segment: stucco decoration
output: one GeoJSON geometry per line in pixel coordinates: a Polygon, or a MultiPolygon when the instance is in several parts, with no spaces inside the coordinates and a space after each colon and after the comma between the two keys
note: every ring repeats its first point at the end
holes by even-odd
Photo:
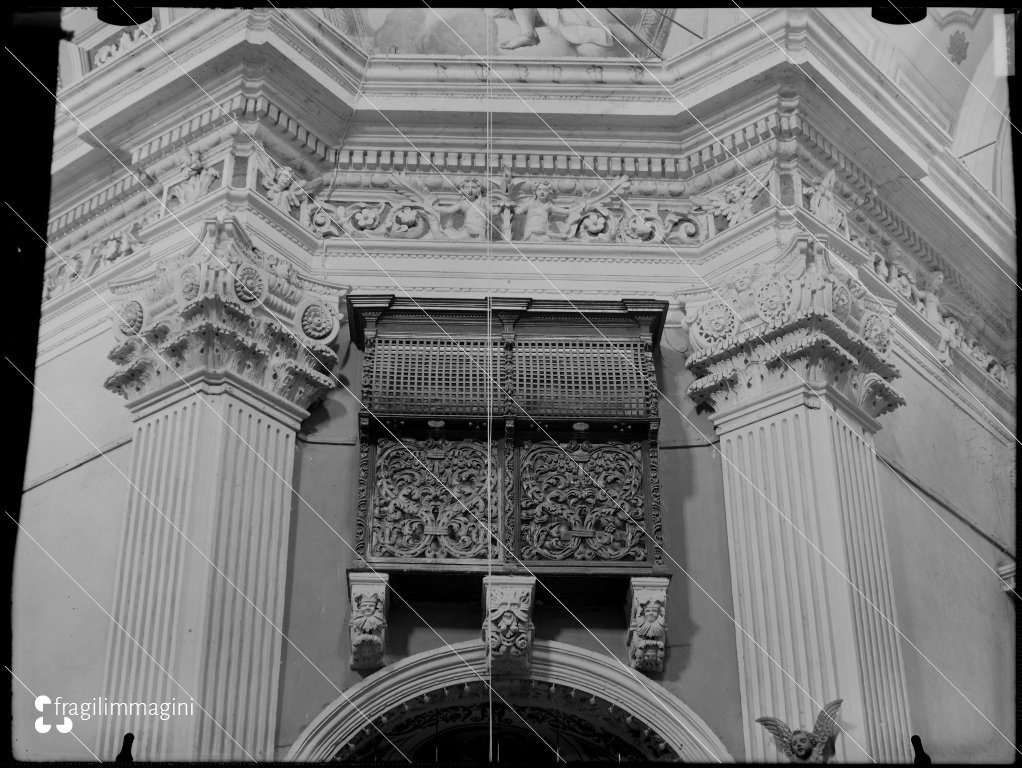
{"type": "Polygon", "coordinates": [[[170,190],[169,198],[178,200],[184,205],[197,201],[209,192],[214,182],[220,179],[220,172],[209,165],[199,150],[191,148],[185,148],[180,155],[180,172],[184,179],[170,190]]]}
{"type": "MultiPolygon", "coordinates": [[[[660,754],[676,755],[686,762],[734,761],[716,734],[692,709],[666,688],[607,656],[560,642],[534,640],[529,679],[494,681],[495,689],[514,703],[518,700],[502,686],[536,686],[536,695],[552,689],[552,701],[563,701],[567,711],[586,713],[590,707],[644,734],[660,754]]],[[[446,697],[465,686],[478,686],[478,696],[487,696],[487,690],[479,681],[487,678],[487,656],[484,644],[474,640],[421,652],[388,666],[342,693],[305,728],[285,755],[285,761],[326,761],[348,755],[347,743],[357,745],[386,728],[392,712],[399,714],[437,691],[446,697]]],[[[646,740],[629,739],[634,744],[647,744],[646,740]]],[[[432,700],[441,705],[444,699],[432,700]]]]}
{"type": "Polygon", "coordinates": [[[536,579],[530,576],[517,576],[496,575],[483,577],[483,603],[485,607],[485,614],[482,630],[482,639],[488,648],[491,672],[495,675],[518,674],[528,674],[535,628],[532,618],[536,579]]]}
{"type": "Polygon", "coordinates": [[[935,327],[939,334],[936,344],[935,356],[941,365],[950,366],[960,359],[951,352],[957,349],[976,362],[981,371],[1002,388],[1011,393],[1015,390],[1013,377],[1008,373],[1009,362],[999,360],[989,353],[977,336],[968,333],[966,319],[955,314],[958,310],[950,311],[952,305],[943,303],[945,275],[941,269],[932,269],[919,280],[905,252],[898,244],[890,244],[886,257],[878,248],[872,247],[873,272],[882,281],[904,302],[906,307],[919,314],[935,327]]]}
{"type": "Polygon", "coordinates": [[[131,30],[125,29],[121,32],[90,52],[90,56],[93,70],[99,68],[125,55],[140,45],[149,41],[150,36],[157,30],[157,20],[155,16],[131,30]]]}
{"type": "Polygon", "coordinates": [[[668,578],[660,577],[633,577],[630,582],[628,599],[629,609],[629,625],[627,638],[629,662],[633,668],[645,673],[659,673],[663,671],[666,643],[666,618],[668,578]]]}
{"type": "MultiPolygon", "coordinates": [[[[756,173],[747,175],[743,178],[728,184],[718,191],[707,195],[693,196],[690,201],[695,204],[695,209],[708,211],[725,222],[727,227],[734,226],[750,218],[753,214],[753,204],[760,195],[768,192],[768,183],[774,172],[774,163],[769,163],[756,173]]],[[[725,228],[721,224],[718,229],[725,228]]]]}
{"type": "Polygon", "coordinates": [[[603,442],[585,440],[554,444],[548,441],[523,443],[521,454],[521,527],[522,555],[523,560],[588,561],[642,561],[646,559],[644,500],[642,449],[641,443],[603,442]]]}
{"type": "Polygon", "coordinates": [[[764,187],[751,176],[692,200],[649,201],[648,194],[667,192],[646,180],[634,189],[627,173],[601,180],[543,177],[514,177],[506,166],[496,179],[473,176],[444,178],[434,175],[394,171],[345,179],[361,189],[326,188],[323,177],[299,182],[290,167],[277,167],[267,159],[260,174],[259,191],[286,215],[318,238],[362,238],[544,242],[622,243],[632,245],[694,245],[752,216],[752,204],[764,187]]]}
{"type": "Polygon", "coordinates": [[[819,714],[812,732],[799,729],[791,729],[784,723],[775,717],[760,717],[755,720],[764,726],[773,736],[778,749],[792,763],[827,763],[833,754],[833,742],[840,730],[836,720],[837,713],[842,703],[840,698],[827,704],[819,714]]]}
{"type": "Polygon", "coordinates": [[[330,373],[338,359],[332,347],[339,328],[337,290],[302,279],[292,265],[254,249],[237,222],[209,219],[204,224],[201,243],[176,257],[168,257],[140,276],[111,286],[115,296],[124,300],[113,321],[118,344],[108,355],[120,368],[104,382],[107,388],[132,402],[198,371],[215,379],[234,377],[304,409],[336,384],[330,373]]]}
{"type": "Polygon", "coordinates": [[[952,33],[949,38],[948,47],[948,53],[954,64],[960,65],[966,60],[968,51],[969,42],[964,31],[959,30],[952,33]]]}
{"type": "Polygon", "coordinates": [[[388,574],[351,572],[348,576],[350,596],[350,617],[349,621],[351,645],[350,654],[350,665],[353,670],[375,670],[385,665],[387,632],[387,613],[389,601],[388,574]]]}
{"type": "Polygon", "coordinates": [[[888,358],[891,335],[890,311],[867,293],[845,271],[833,268],[825,244],[802,237],[795,240],[785,256],[775,265],[760,265],[729,277],[714,286],[714,294],[696,312],[688,333],[693,352],[685,363],[696,376],[688,391],[696,402],[708,404],[716,411],[749,401],[801,379],[814,388],[835,386],[873,418],[905,403],[889,382],[900,374],[888,358]]]}
{"type": "MultiPolygon", "coordinates": [[[[485,441],[432,438],[421,440],[408,438],[398,442],[388,437],[380,437],[376,444],[375,478],[376,482],[372,508],[370,556],[376,558],[457,559],[496,556],[493,545],[488,552],[487,521],[487,498],[498,500],[500,493],[496,444],[491,455],[494,469],[487,489],[486,476],[488,460],[485,441]]],[[[498,506],[495,502],[489,513],[489,527],[496,531],[498,506]]]]}

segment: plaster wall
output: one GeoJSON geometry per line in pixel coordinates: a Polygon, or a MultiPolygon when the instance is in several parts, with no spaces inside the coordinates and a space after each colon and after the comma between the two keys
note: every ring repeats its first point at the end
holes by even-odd
{"type": "MultiPolygon", "coordinates": [[[[127,486],[126,479],[108,464],[107,458],[126,475],[130,471],[131,447],[128,443],[43,483],[23,494],[19,524],[23,527],[15,549],[12,610],[12,667],[34,695],[60,696],[66,702],[87,702],[104,694],[104,663],[108,639],[113,628],[108,612],[112,612],[127,486]]],[[[89,751],[69,734],[37,733],[33,724],[39,714],[34,707],[34,696],[15,680],[12,699],[12,733],[14,756],[26,760],[94,760],[89,751]]],[[[93,749],[100,719],[94,717],[86,721],[76,718],[72,732],[93,749]]]]}
{"type": "Polygon", "coordinates": [[[1001,590],[995,567],[1007,558],[993,545],[967,526],[959,515],[1010,545],[1015,541],[1014,484],[1008,474],[1014,463],[1014,442],[979,423],[971,408],[964,408],[942,392],[922,372],[902,364],[903,378],[896,383],[909,404],[882,418],[883,428],[876,436],[877,449],[917,479],[923,488],[915,488],[883,462],[878,466],[891,559],[898,623],[905,666],[913,733],[919,734],[929,755],[939,762],[1010,762],[1014,757],[1015,665],[1015,610],[1008,595],[1001,590]],[[956,516],[927,492],[927,488],[948,502],[958,512],[956,516]]]}
{"type": "Polygon", "coordinates": [[[32,422],[26,459],[25,484],[29,486],[46,476],[76,463],[113,443],[130,438],[131,422],[123,400],[103,387],[104,380],[113,372],[114,366],[105,358],[115,343],[106,314],[110,311],[100,303],[97,312],[102,321],[96,326],[79,332],[75,329],[65,335],[65,347],[54,356],[37,365],[34,381],[32,422]]]}

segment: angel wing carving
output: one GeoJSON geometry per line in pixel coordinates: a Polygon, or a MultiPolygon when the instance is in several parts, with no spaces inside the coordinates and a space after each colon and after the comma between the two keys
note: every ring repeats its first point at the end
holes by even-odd
{"type": "Polygon", "coordinates": [[[755,720],[768,730],[774,738],[777,747],[791,762],[808,763],[826,763],[833,752],[832,746],[833,741],[839,730],[836,721],[836,715],[842,703],[841,698],[826,704],[818,716],[812,733],[799,729],[793,730],[779,719],[772,717],[762,717],[755,720]]]}
{"type": "Polygon", "coordinates": [[[813,733],[813,740],[814,744],[813,755],[814,762],[826,762],[829,757],[826,753],[832,750],[832,742],[838,733],[840,729],[836,721],[836,716],[843,700],[837,699],[825,705],[817,718],[813,733]]]}
{"type": "Polygon", "coordinates": [[[773,717],[760,717],[755,720],[764,726],[773,736],[778,749],[784,754],[790,756],[792,731],[785,723],[778,719],[773,717]]]}
{"type": "Polygon", "coordinates": [[[746,176],[743,180],[731,183],[714,193],[702,196],[692,196],[690,200],[696,210],[700,209],[726,218],[729,226],[733,226],[751,217],[753,203],[760,193],[768,190],[768,181],[774,170],[774,163],[770,163],[758,174],[746,176]]]}
{"type": "Polygon", "coordinates": [[[303,184],[296,176],[292,166],[274,161],[261,143],[257,143],[257,151],[253,153],[258,168],[262,177],[262,185],[265,191],[265,197],[278,209],[290,215],[293,208],[300,206],[302,202],[303,192],[303,184]]]}

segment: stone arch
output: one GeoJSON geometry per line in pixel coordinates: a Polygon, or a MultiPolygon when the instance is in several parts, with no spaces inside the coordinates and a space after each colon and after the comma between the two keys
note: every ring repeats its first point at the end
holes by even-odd
{"type": "MultiPolygon", "coordinates": [[[[601,698],[648,726],[685,762],[733,761],[725,746],[706,723],[682,701],[659,684],[627,669],[615,660],[579,647],[559,642],[536,640],[534,644],[529,679],[552,684],[601,698]]],[[[486,676],[485,646],[479,641],[468,641],[416,654],[382,669],[350,688],[322,711],[305,729],[288,751],[285,761],[326,761],[332,758],[370,722],[425,693],[475,683],[486,676]]]]}

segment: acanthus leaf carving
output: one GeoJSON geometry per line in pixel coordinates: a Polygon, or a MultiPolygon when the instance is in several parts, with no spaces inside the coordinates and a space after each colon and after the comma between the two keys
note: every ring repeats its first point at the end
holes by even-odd
{"type": "Polygon", "coordinates": [[[573,440],[563,444],[547,442],[524,442],[521,451],[521,526],[522,556],[523,560],[642,561],[646,559],[643,469],[640,443],[598,442],[573,440]]]}
{"type": "Polygon", "coordinates": [[[528,674],[530,664],[535,627],[532,618],[536,581],[535,577],[494,575],[484,577],[483,583],[485,614],[482,630],[482,640],[487,646],[491,672],[495,675],[528,674]]]}
{"type": "MultiPolygon", "coordinates": [[[[493,471],[486,483],[488,460],[486,444],[475,440],[451,440],[435,436],[424,440],[405,439],[400,443],[382,436],[377,442],[375,469],[375,490],[372,507],[370,556],[379,558],[480,559],[498,556],[491,546],[487,528],[496,532],[498,503],[487,511],[488,499],[500,499],[499,472],[493,471]]],[[[497,442],[490,448],[496,454],[497,442]]]]}
{"type": "Polygon", "coordinates": [[[110,356],[122,369],[107,379],[106,387],[132,400],[177,380],[188,371],[205,370],[211,375],[230,372],[253,385],[305,408],[335,384],[331,372],[338,356],[328,344],[336,334],[338,322],[332,310],[319,299],[305,299],[295,269],[275,257],[263,256],[250,245],[236,222],[207,220],[203,237],[196,249],[156,266],[153,273],[113,289],[127,300],[114,314],[120,342],[110,356]],[[127,347],[122,337],[130,330],[139,341],[127,347]],[[315,333],[297,336],[305,325],[315,333]],[[143,308],[140,320],[135,304],[143,308]]]}

